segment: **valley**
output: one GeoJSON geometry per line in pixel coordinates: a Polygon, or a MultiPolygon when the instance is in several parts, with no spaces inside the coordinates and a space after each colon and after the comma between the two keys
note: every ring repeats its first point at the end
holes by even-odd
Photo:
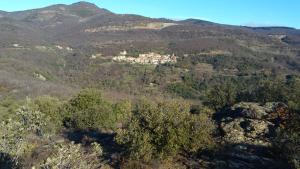
{"type": "Polygon", "coordinates": [[[0,11],[0,117],[1,121],[0,138],[0,168],[74,169],[139,168],[180,168],[252,169],[256,168],[277,169],[299,169],[300,66],[300,29],[285,27],[251,27],[220,24],[197,19],[175,20],[160,18],[152,18],[130,14],[117,14],[88,2],[80,2],[68,5],[59,4],[37,9],[14,12],[0,11]],[[62,160],[66,160],[65,166],[57,164],[62,160]]]}

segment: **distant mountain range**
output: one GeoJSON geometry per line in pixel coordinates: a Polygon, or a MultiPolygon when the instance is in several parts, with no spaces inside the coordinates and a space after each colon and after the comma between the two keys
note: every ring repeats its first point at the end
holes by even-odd
{"type": "MultiPolygon", "coordinates": [[[[100,80],[91,74],[98,72],[91,69],[90,57],[98,55],[107,60],[125,50],[130,54],[146,53],[155,51],[163,53],[174,54],[180,58],[201,53],[230,53],[235,60],[245,58],[254,60],[259,63],[276,58],[274,62],[266,64],[271,67],[281,67],[286,72],[298,71],[297,66],[299,62],[300,48],[300,30],[286,27],[252,27],[225,25],[196,19],[190,19],[179,21],[159,18],[159,19],[127,14],[116,14],[105,9],[100,8],[93,4],[86,2],[79,2],[69,5],[60,4],[38,9],[14,12],[8,12],[0,11],[0,71],[9,78],[0,77],[0,83],[8,83],[17,88],[25,88],[29,83],[23,81],[27,78],[32,78],[35,73],[40,72],[45,76],[49,75],[47,85],[53,84],[57,87],[58,82],[63,83],[72,81],[74,84],[74,74],[87,74],[92,76],[94,81],[100,80]],[[15,78],[27,84],[23,86],[16,82],[15,78]]],[[[27,89],[36,88],[33,84],[27,89]]],[[[87,82],[81,79],[80,83],[87,82]]]]}
{"type": "Polygon", "coordinates": [[[10,40],[23,41],[29,43],[34,42],[46,42],[64,41],[74,45],[79,45],[77,39],[81,39],[81,43],[88,43],[99,42],[99,37],[102,44],[104,41],[126,40],[135,41],[152,40],[161,41],[175,39],[194,39],[208,35],[213,36],[225,36],[229,34],[232,36],[242,34],[248,36],[263,36],[275,34],[287,35],[291,42],[296,44],[299,43],[300,31],[292,28],[282,27],[259,27],[259,28],[235,26],[223,25],[201,20],[191,19],[180,21],[176,21],[165,19],[156,19],[135,15],[119,15],[98,7],[96,5],[86,2],[79,2],[69,5],[55,5],[44,8],[15,12],[6,12],[0,11],[1,18],[0,22],[1,26],[1,35],[12,34],[4,39],[10,41],[10,40]],[[157,24],[162,23],[174,23],[173,25],[162,29],[153,29],[142,26],[151,23],[157,24]],[[133,31],[136,33],[129,33],[133,31]]]}
{"type": "Polygon", "coordinates": [[[87,2],[80,2],[70,5],[55,5],[43,8],[16,12],[0,12],[0,160],[0,168],[67,168],[124,168],[207,168],[246,169],[263,168],[267,169],[290,168],[299,166],[299,143],[300,77],[300,30],[286,27],[251,27],[227,25],[194,19],[177,21],[163,18],[152,18],[136,15],[114,13],[87,2]]]}

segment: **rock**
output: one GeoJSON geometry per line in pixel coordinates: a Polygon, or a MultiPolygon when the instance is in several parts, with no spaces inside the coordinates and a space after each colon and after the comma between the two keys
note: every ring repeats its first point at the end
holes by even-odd
{"type": "Polygon", "coordinates": [[[277,123],[283,123],[286,118],[287,114],[287,108],[286,104],[273,102],[274,103],[266,103],[265,105],[261,105],[257,103],[242,102],[233,106],[226,112],[224,117],[221,118],[220,123],[220,128],[224,134],[224,141],[229,143],[233,143],[235,144],[240,143],[256,145],[269,145],[272,138],[276,129],[280,125],[277,123]]]}
{"type": "Polygon", "coordinates": [[[267,121],[256,120],[250,119],[240,118],[236,118],[238,119],[235,119],[230,122],[223,122],[219,125],[224,133],[224,139],[226,142],[233,143],[244,143],[251,144],[264,145],[268,145],[268,139],[265,138],[269,135],[270,129],[274,127],[274,124],[271,123],[267,121]]]}
{"type": "Polygon", "coordinates": [[[280,125],[284,125],[288,120],[289,114],[288,108],[285,104],[276,102],[271,102],[264,105],[257,103],[249,103],[243,102],[235,105],[216,116],[216,118],[223,135],[224,149],[220,150],[213,161],[217,161],[212,164],[213,168],[239,169],[237,168],[250,169],[262,168],[266,169],[289,168],[287,163],[274,158],[271,149],[271,142],[275,135],[275,131],[280,125]]]}
{"type": "Polygon", "coordinates": [[[289,168],[288,164],[284,161],[277,159],[272,158],[273,156],[269,154],[270,150],[270,148],[269,147],[261,146],[253,146],[242,144],[238,144],[236,145],[228,145],[223,149],[216,153],[213,160],[212,159],[211,168],[222,169],[256,169],[260,168],[267,169],[289,169],[289,168]]]}
{"type": "Polygon", "coordinates": [[[261,119],[267,116],[269,114],[266,111],[266,109],[258,104],[259,103],[251,103],[241,102],[241,103],[234,105],[232,108],[233,111],[238,111],[235,113],[239,113],[242,116],[246,118],[259,119],[261,119]]]}

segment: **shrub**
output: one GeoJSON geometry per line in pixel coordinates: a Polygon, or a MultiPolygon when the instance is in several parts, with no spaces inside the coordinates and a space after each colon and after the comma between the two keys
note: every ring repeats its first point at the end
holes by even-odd
{"type": "Polygon", "coordinates": [[[263,103],[275,101],[286,101],[285,98],[286,95],[288,91],[285,85],[283,80],[279,79],[269,80],[271,79],[265,79],[267,80],[261,79],[257,85],[258,86],[256,90],[252,93],[254,93],[254,99],[255,101],[263,103]]]}
{"type": "Polygon", "coordinates": [[[300,98],[300,82],[299,78],[295,77],[292,79],[289,78],[285,79],[281,77],[276,77],[271,76],[266,77],[262,76],[256,76],[258,77],[242,78],[231,78],[221,79],[214,83],[218,83],[208,88],[206,98],[207,98],[206,102],[212,109],[219,110],[226,106],[229,106],[237,102],[258,102],[263,104],[267,102],[283,102],[287,104],[292,108],[298,110],[300,109],[300,104],[298,103],[300,98]]]}
{"type": "Polygon", "coordinates": [[[17,113],[18,116],[22,126],[22,128],[24,128],[28,131],[30,131],[38,135],[43,135],[48,121],[49,123],[49,117],[42,113],[38,111],[31,110],[30,108],[26,107],[21,107],[17,113]]]}
{"type": "Polygon", "coordinates": [[[103,149],[101,145],[99,143],[93,142],[91,145],[92,150],[95,154],[96,153],[97,156],[102,156],[103,154],[103,149]]]}
{"type": "Polygon", "coordinates": [[[277,137],[274,141],[273,144],[275,149],[281,156],[287,160],[288,160],[292,167],[296,169],[300,169],[300,114],[296,113],[292,113],[292,115],[290,119],[288,124],[284,128],[282,127],[278,133],[277,137]]]}
{"type": "Polygon", "coordinates": [[[125,123],[127,119],[131,116],[132,106],[131,102],[127,100],[123,101],[117,103],[113,105],[113,111],[115,115],[115,121],[119,123],[125,123]]]}
{"type": "Polygon", "coordinates": [[[209,118],[205,114],[195,115],[191,114],[188,104],[176,102],[167,102],[155,103],[144,100],[138,103],[135,108],[132,115],[128,120],[125,128],[117,131],[116,141],[121,144],[126,145],[130,158],[139,160],[148,161],[155,158],[164,159],[162,158],[171,157],[182,151],[193,153],[203,150],[212,146],[213,141],[212,137],[213,125],[209,118]]]}
{"type": "Polygon", "coordinates": [[[47,122],[49,122],[49,118],[45,115],[38,111],[31,110],[27,105],[20,108],[16,114],[16,119],[9,119],[0,123],[0,152],[7,155],[3,157],[10,156],[14,163],[18,164],[21,156],[24,154],[29,152],[33,148],[30,142],[28,141],[27,136],[31,134],[35,134],[39,136],[42,136],[46,134],[47,122]]]}
{"type": "Polygon", "coordinates": [[[21,104],[20,101],[17,101],[10,98],[5,98],[5,99],[0,101],[0,121],[3,121],[10,118],[14,118],[12,117],[14,116],[16,111],[21,107],[19,106],[23,105],[23,103],[21,104]]]}
{"type": "Polygon", "coordinates": [[[26,148],[26,141],[24,140],[25,130],[20,122],[14,121],[10,119],[9,120],[0,124],[0,142],[1,162],[5,159],[9,159],[12,161],[8,163],[15,164],[19,163],[19,159],[23,154],[26,148]]]}
{"type": "Polygon", "coordinates": [[[76,96],[68,102],[67,109],[71,123],[71,127],[78,129],[98,129],[103,128],[110,129],[114,129],[117,127],[117,123],[121,121],[130,111],[131,107],[129,102],[124,102],[113,104],[109,102],[102,98],[100,90],[88,89],[82,91],[76,96]]]}
{"type": "Polygon", "coordinates": [[[168,85],[167,90],[169,92],[177,95],[183,97],[181,98],[190,99],[196,99],[198,98],[197,94],[198,92],[192,88],[182,83],[174,83],[176,84],[172,84],[168,85]]]}
{"type": "Polygon", "coordinates": [[[60,100],[56,98],[48,96],[44,96],[36,99],[31,103],[33,103],[32,108],[44,114],[50,118],[50,122],[52,122],[48,124],[48,130],[50,130],[53,132],[57,132],[62,128],[63,120],[63,115],[61,111],[61,107],[62,105],[60,100]]]}
{"type": "Polygon", "coordinates": [[[288,95],[285,97],[287,98],[289,107],[293,108],[292,109],[300,111],[300,101],[299,103],[300,97],[300,78],[294,77],[295,76],[289,77],[288,75],[287,79],[288,95]]]}
{"type": "Polygon", "coordinates": [[[229,106],[236,102],[237,93],[235,87],[231,82],[225,82],[224,84],[218,85],[213,86],[208,92],[207,95],[208,101],[207,103],[210,107],[216,109],[214,110],[219,110],[225,106],[229,106]]]}
{"type": "Polygon", "coordinates": [[[54,146],[55,151],[56,151],[52,156],[48,157],[46,161],[38,167],[44,169],[94,169],[99,168],[99,165],[97,164],[97,160],[98,159],[93,156],[89,156],[88,154],[85,154],[80,144],[75,145],[73,142],[69,144],[59,144],[54,146]]]}
{"type": "Polygon", "coordinates": [[[92,129],[109,128],[113,128],[115,123],[114,122],[112,118],[113,111],[110,104],[105,102],[104,102],[99,105],[80,111],[75,112],[72,120],[75,128],[84,130],[85,129],[92,129]]]}
{"type": "Polygon", "coordinates": [[[94,107],[102,104],[104,101],[102,97],[101,91],[100,90],[92,89],[85,89],[81,91],[80,90],[79,94],[70,100],[69,103],[71,111],[75,112],[76,111],[80,111],[88,109],[92,107],[94,107]]]}

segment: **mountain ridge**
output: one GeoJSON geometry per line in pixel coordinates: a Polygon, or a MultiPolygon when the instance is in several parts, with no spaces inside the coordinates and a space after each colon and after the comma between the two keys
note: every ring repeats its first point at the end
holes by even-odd
{"type": "Polygon", "coordinates": [[[104,77],[102,71],[114,71],[116,63],[111,62],[113,57],[118,55],[125,50],[129,56],[137,56],[150,53],[170,55],[175,54],[178,58],[177,67],[188,69],[196,69],[198,63],[211,71],[230,76],[263,72],[269,72],[276,70],[285,73],[292,74],[300,70],[298,66],[300,53],[300,30],[288,28],[254,28],[221,24],[195,19],[190,19],[178,21],[162,18],[152,18],[130,14],[116,14],[90,3],[81,2],[64,6],[60,4],[37,9],[9,13],[0,18],[0,63],[3,71],[14,70],[16,74],[24,74],[21,70],[26,70],[27,77],[40,72],[45,75],[51,75],[48,81],[57,80],[66,83],[72,78],[82,75],[84,71],[90,79],[73,82],[78,85],[87,85],[85,81],[92,81],[91,85],[106,78],[110,79],[115,77],[104,77]],[[251,66],[242,67],[245,61],[251,66]],[[98,56],[102,59],[90,60],[98,56]],[[97,65],[92,68],[93,63],[97,65]],[[101,67],[105,65],[109,68],[101,67]]]}
{"type": "Polygon", "coordinates": [[[116,14],[106,9],[101,8],[92,3],[82,1],[68,5],[59,4],[37,9],[5,13],[1,14],[0,22],[4,22],[5,18],[12,19],[14,23],[19,22],[19,26],[30,27],[33,29],[37,29],[36,32],[42,32],[52,38],[57,36],[60,42],[63,38],[70,42],[75,40],[80,37],[85,41],[92,41],[98,37],[103,36],[108,36],[102,39],[108,41],[118,32],[120,39],[124,38],[129,40],[142,39],[149,34],[137,34],[128,36],[129,32],[127,31],[135,29],[134,32],[145,31],[151,32],[151,34],[156,34],[152,38],[156,37],[157,40],[161,41],[161,39],[172,39],[171,34],[178,38],[182,38],[183,31],[188,31],[185,36],[191,36],[188,38],[203,36],[210,34],[214,36],[227,36],[232,33],[232,35],[239,36],[238,34],[245,34],[245,36],[257,36],[264,38],[270,35],[286,35],[288,38],[288,43],[297,44],[300,38],[300,31],[296,29],[287,27],[250,27],[221,24],[197,19],[189,19],[178,21],[162,18],[151,18],[139,15],[125,14],[116,14]],[[149,27],[151,24],[159,27],[159,24],[165,24],[167,23],[173,23],[173,26],[162,27],[156,30],[149,27]],[[94,37],[90,37],[86,31],[93,32],[94,37]],[[105,35],[101,35],[101,32],[105,32],[105,31],[109,33],[105,35]],[[69,37],[64,37],[66,35],[69,37]],[[134,37],[133,39],[129,37],[134,37]]]}
{"type": "MultiPolygon", "coordinates": [[[[9,12],[3,11],[0,10],[0,14],[6,13],[7,14],[23,13],[26,12],[38,10],[52,9],[64,7],[71,8],[73,7],[78,8],[84,8],[96,11],[98,10],[98,12],[103,14],[104,13],[116,14],[112,12],[107,9],[97,6],[96,4],[85,1],[79,1],[68,5],[66,4],[57,4],[39,8],[33,9],[24,10],[18,11],[9,12]]],[[[234,25],[228,24],[227,25],[226,23],[221,25],[233,26],[251,28],[255,28],[262,29],[266,28],[266,29],[270,28],[274,28],[291,29],[300,30],[298,29],[293,27],[285,26],[259,26],[255,27],[247,26],[234,25]]],[[[193,18],[188,18],[184,19],[178,20],[178,22],[185,22],[204,23],[204,22],[210,24],[218,24],[218,23],[206,20],[202,20],[193,18]]],[[[158,18],[152,18],[153,19],[161,19],[172,20],[173,22],[177,22],[175,20],[162,17],[158,18]]],[[[151,18],[146,16],[135,14],[137,16],[141,16],[149,18],[151,18]]],[[[130,14],[117,14],[118,15],[132,15],[130,14]]]]}
{"type": "Polygon", "coordinates": [[[177,21],[161,18],[152,18],[131,14],[117,14],[85,2],[80,2],[68,5],[54,5],[44,8],[8,13],[0,11],[0,120],[0,168],[26,168],[50,168],[61,167],[94,169],[99,168],[187,168],[250,169],[259,168],[274,169],[283,168],[288,169],[299,164],[299,158],[293,154],[300,138],[293,135],[299,133],[300,111],[300,31],[292,28],[279,27],[257,28],[229,25],[194,19],[177,21]],[[277,134],[282,128],[287,133],[277,134]]]}

